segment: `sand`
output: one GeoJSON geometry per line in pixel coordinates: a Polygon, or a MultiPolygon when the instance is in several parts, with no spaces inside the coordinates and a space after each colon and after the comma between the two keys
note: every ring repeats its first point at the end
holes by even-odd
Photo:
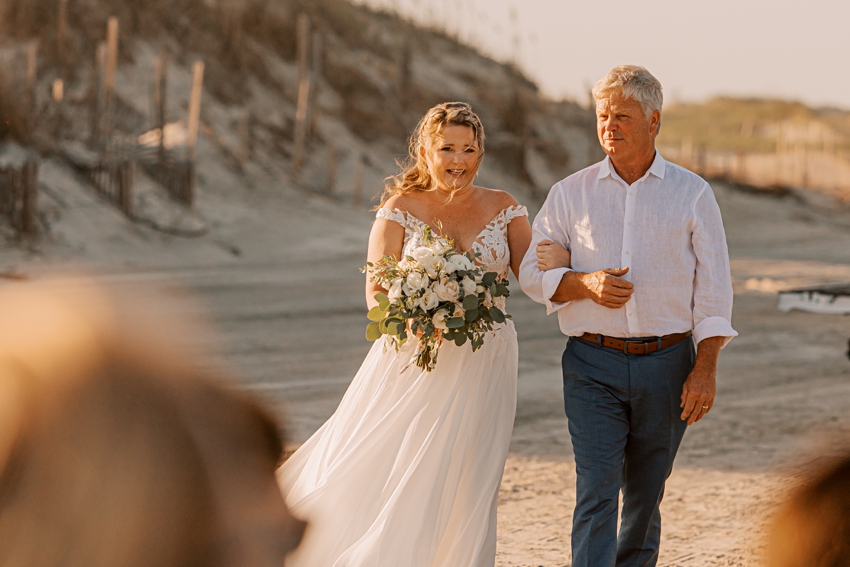
{"type": "MultiPolygon", "coordinates": [[[[108,210],[87,189],[66,184],[61,198],[73,204],[54,228],[66,242],[41,251],[7,250],[0,255],[0,272],[13,271],[35,277],[72,262],[96,273],[99,281],[115,288],[163,288],[188,293],[195,305],[184,308],[211,321],[213,333],[194,338],[193,346],[205,351],[205,364],[228,367],[235,386],[261,396],[285,420],[293,447],[302,442],[332,413],[370,345],[365,341],[361,267],[372,214],[307,195],[256,198],[263,206],[238,205],[210,194],[200,211],[210,217],[215,211],[220,226],[209,235],[194,241],[167,238],[128,223],[108,210]],[[74,251],[73,242],[88,242],[86,249],[74,251]]],[[[789,483],[793,464],[849,432],[850,363],[845,354],[850,325],[845,317],[778,312],[776,291],[802,285],[850,281],[850,213],[825,202],[752,196],[715,185],[727,229],[736,296],[733,325],[741,334],[721,354],[716,405],[710,416],[688,430],[664,499],[661,565],[757,565],[765,524],[789,483]]],[[[515,430],[500,497],[498,566],[570,565],[569,538],[576,477],[561,399],[559,359],[564,343],[554,318],[546,318],[543,308],[518,294],[509,301],[520,339],[519,403],[515,430]]],[[[47,174],[62,177],[62,170],[47,174]]]]}

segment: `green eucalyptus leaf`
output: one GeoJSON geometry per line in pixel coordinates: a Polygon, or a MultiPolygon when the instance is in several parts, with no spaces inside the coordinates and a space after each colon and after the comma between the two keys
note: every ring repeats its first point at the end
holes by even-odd
{"type": "Polygon", "coordinates": [[[378,301],[379,307],[380,305],[385,312],[390,306],[390,301],[387,295],[383,293],[378,293],[373,297],[378,301]]]}
{"type": "Polygon", "coordinates": [[[495,297],[506,297],[509,295],[509,291],[508,286],[504,284],[499,283],[495,286],[497,291],[492,295],[495,297]]]}
{"type": "Polygon", "coordinates": [[[460,334],[454,338],[454,341],[457,346],[462,346],[466,343],[467,339],[466,335],[462,334],[460,334]]]}
{"type": "Polygon", "coordinates": [[[462,301],[463,308],[468,312],[477,308],[479,304],[479,300],[476,294],[469,294],[464,297],[462,301]]]}
{"type": "Polygon", "coordinates": [[[371,323],[367,326],[366,333],[366,339],[370,341],[375,341],[379,339],[382,335],[381,330],[380,332],[378,323],[371,323]]]}
{"type": "Polygon", "coordinates": [[[485,286],[489,286],[496,282],[498,275],[496,272],[488,272],[483,275],[481,284],[485,286]]]}
{"type": "Polygon", "coordinates": [[[506,319],[505,315],[499,308],[495,307],[491,307],[489,310],[491,318],[497,323],[504,323],[506,319]]]}
{"type": "Polygon", "coordinates": [[[452,317],[446,320],[446,326],[450,329],[455,329],[463,327],[465,323],[463,318],[459,317],[452,317]]]}
{"type": "Polygon", "coordinates": [[[381,321],[385,317],[386,311],[379,306],[375,306],[368,312],[367,316],[370,321],[377,322],[381,321]]]}
{"type": "Polygon", "coordinates": [[[399,335],[404,332],[406,327],[404,321],[400,319],[389,319],[386,326],[388,331],[387,334],[394,335],[399,335]]]}
{"type": "Polygon", "coordinates": [[[474,310],[470,310],[466,311],[465,316],[465,320],[467,323],[471,323],[475,321],[479,318],[479,314],[477,309],[472,309],[474,310]]]}

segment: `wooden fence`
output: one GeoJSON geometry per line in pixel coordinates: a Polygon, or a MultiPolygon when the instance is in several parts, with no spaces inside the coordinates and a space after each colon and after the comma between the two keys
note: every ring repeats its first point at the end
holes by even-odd
{"type": "Polygon", "coordinates": [[[38,176],[38,159],[30,157],[22,164],[6,164],[0,165],[0,214],[7,218],[10,224],[19,236],[32,237],[37,234],[37,198],[38,176]]]}
{"type": "Polygon", "coordinates": [[[164,188],[172,200],[188,207],[192,206],[194,202],[195,172],[195,162],[190,159],[179,160],[173,159],[168,159],[161,161],[144,161],[140,162],[148,175],[164,188]]]}
{"type": "Polygon", "coordinates": [[[845,201],[850,201],[850,159],[845,155],[831,151],[812,150],[804,148],[793,148],[789,151],[770,153],[724,152],[685,148],[663,147],[660,152],[667,158],[707,178],[720,178],[762,189],[795,188],[814,190],[828,194],[845,201]]]}

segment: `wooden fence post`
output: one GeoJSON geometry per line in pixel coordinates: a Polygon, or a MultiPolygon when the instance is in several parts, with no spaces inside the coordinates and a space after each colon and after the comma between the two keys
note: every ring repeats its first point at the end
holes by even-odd
{"type": "Polygon", "coordinates": [[[166,113],[167,67],[167,52],[164,47],[161,53],[154,61],[155,74],[154,97],[155,129],[158,129],[160,134],[158,153],[158,160],[161,165],[165,160],[165,127],[167,118],[166,113]]]}
{"type": "Polygon", "coordinates": [[[200,122],[201,101],[202,97],[204,69],[204,61],[196,61],[193,66],[193,80],[190,101],[188,123],[187,156],[190,161],[194,159],[194,154],[197,141],[200,122]]]}
{"type": "Polygon", "coordinates": [[[37,45],[33,44],[28,51],[27,64],[26,91],[25,95],[26,101],[27,124],[26,131],[26,135],[29,140],[35,127],[37,111],[36,92],[37,66],[37,45]]]}
{"type": "Polygon", "coordinates": [[[301,13],[298,17],[297,22],[297,47],[298,75],[299,83],[308,77],[309,71],[309,67],[310,63],[309,59],[310,39],[311,24],[309,15],[305,13],[301,13]]]}
{"type": "Polygon", "coordinates": [[[311,79],[309,54],[310,48],[310,18],[308,14],[302,13],[298,15],[297,26],[298,72],[298,80],[299,78],[296,116],[294,132],[294,149],[292,169],[295,173],[299,172],[305,159],[305,150],[307,139],[307,121],[309,114],[311,79]]]}
{"type": "Polygon", "coordinates": [[[180,173],[180,181],[182,186],[180,192],[180,198],[186,206],[192,206],[194,199],[195,171],[195,151],[200,123],[201,101],[202,95],[204,70],[205,66],[203,61],[196,61],[193,66],[193,85],[190,100],[187,145],[187,156],[180,173]]]}
{"type": "Polygon", "coordinates": [[[103,122],[103,117],[105,102],[105,80],[106,58],[107,47],[105,43],[101,41],[96,50],[96,73],[94,79],[93,92],[93,99],[91,121],[91,130],[90,145],[95,148],[101,149],[103,122]]]}
{"type": "Polygon", "coordinates": [[[58,9],[58,14],[56,44],[57,53],[60,58],[64,59],[64,46],[65,32],[67,24],[67,8],[68,0],[59,0],[58,9]]]}
{"type": "Polygon", "coordinates": [[[303,165],[305,157],[305,152],[307,128],[307,120],[311,83],[309,77],[300,83],[299,88],[295,127],[294,138],[295,148],[292,169],[297,173],[303,165]]]}
{"type": "Polygon", "coordinates": [[[321,33],[317,31],[312,34],[312,62],[310,74],[311,89],[310,90],[310,98],[308,106],[308,122],[309,126],[308,137],[314,137],[318,130],[319,109],[318,102],[318,98],[321,78],[323,70],[323,37],[321,33]]]}
{"type": "Polygon", "coordinates": [[[133,216],[133,195],[135,172],[135,161],[129,160],[120,165],[118,169],[118,193],[117,197],[119,206],[124,213],[128,216],[133,216]]]}
{"type": "Polygon", "coordinates": [[[22,178],[22,188],[21,219],[20,230],[22,234],[30,237],[35,236],[37,229],[37,200],[38,178],[38,162],[34,159],[29,159],[24,166],[22,178]]]}
{"type": "Polygon", "coordinates": [[[113,113],[114,99],[115,77],[117,66],[119,25],[117,17],[111,17],[108,22],[107,39],[107,48],[105,66],[105,112],[105,124],[104,133],[108,138],[111,134],[113,125],[113,113]]]}
{"type": "Polygon", "coordinates": [[[61,137],[64,118],[64,110],[63,106],[64,96],[64,81],[61,79],[55,79],[52,85],[52,96],[55,106],[56,111],[55,115],[54,134],[54,139],[57,144],[59,143],[61,137]]]}

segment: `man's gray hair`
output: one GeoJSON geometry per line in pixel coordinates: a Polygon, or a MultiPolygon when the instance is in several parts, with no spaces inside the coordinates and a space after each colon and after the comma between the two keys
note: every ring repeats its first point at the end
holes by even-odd
{"type": "Polygon", "coordinates": [[[623,96],[628,99],[633,99],[639,103],[645,115],[648,116],[655,110],[661,111],[663,102],[662,84],[644,67],[632,65],[622,65],[611,70],[606,77],[598,81],[592,90],[592,96],[597,101],[604,98],[614,91],[621,91],[623,96]]]}

